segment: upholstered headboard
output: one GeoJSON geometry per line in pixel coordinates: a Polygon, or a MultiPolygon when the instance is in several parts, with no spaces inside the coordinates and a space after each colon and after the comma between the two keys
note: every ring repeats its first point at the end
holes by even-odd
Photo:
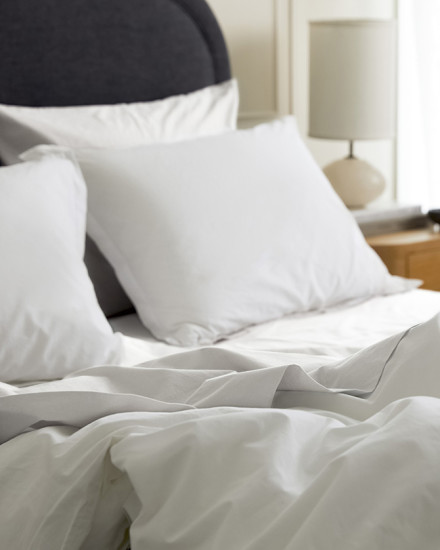
{"type": "MultiPolygon", "coordinates": [[[[230,78],[229,60],[223,36],[214,15],[204,0],[0,0],[0,103],[36,107],[53,107],[123,103],[154,100],[194,91],[230,78]]],[[[109,315],[127,310],[132,305],[114,276],[113,270],[92,241],[87,238],[85,260],[99,300],[105,312],[109,315]]]]}
{"type": "Polygon", "coordinates": [[[119,103],[151,100],[188,92],[229,79],[230,71],[226,47],[216,20],[205,0],[0,0],[0,103],[34,106],[57,106],[119,103]]]}

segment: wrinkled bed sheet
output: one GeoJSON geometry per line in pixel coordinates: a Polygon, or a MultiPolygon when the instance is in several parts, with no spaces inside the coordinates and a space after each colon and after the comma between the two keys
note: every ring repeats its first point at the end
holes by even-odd
{"type": "MultiPolygon", "coordinates": [[[[428,319],[440,311],[440,292],[436,292],[418,289],[409,292],[374,298],[356,303],[332,308],[323,313],[296,314],[248,328],[217,344],[216,347],[244,353],[252,352],[287,353],[287,359],[295,357],[305,366],[309,361],[315,365],[318,358],[321,362],[331,362],[348,356],[370,345],[428,319]]],[[[112,319],[111,323],[115,330],[119,331],[124,335],[125,351],[124,364],[133,365],[152,359],[181,352],[182,348],[168,345],[155,339],[142,325],[136,315],[132,314],[112,319]]]]}
{"type": "Polygon", "coordinates": [[[332,362],[317,355],[301,364],[301,354],[271,353],[264,350],[207,348],[159,357],[140,367],[100,367],[77,372],[66,379],[20,389],[3,383],[0,388],[0,488],[0,527],[2,547],[18,549],[124,549],[129,533],[132,550],[161,549],[221,550],[312,549],[410,549],[437,550],[440,546],[440,315],[403,331],[344,358],[332,362]]]}

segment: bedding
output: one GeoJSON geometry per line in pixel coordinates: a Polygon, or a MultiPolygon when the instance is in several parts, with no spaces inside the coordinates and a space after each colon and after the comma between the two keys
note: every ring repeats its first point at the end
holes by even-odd
{"type": "Polygon", "coordinates": [[[228,80],[219,84],[212,85],[197,91],[148,102],[140,102],[109,105],[91,105],[63,107],[32,107],[0,104],[0,159],[7,164],[19,163],[19,155],[31,147],[41,144],[56,144],[73,148],[88,147],[111,148],[125,148],[152,143],[174,141],[199,136],[214,134],[235,129],[238,115],[238,89],[236,80],[228,80]]]}
{"type": "MultiPolygon", "coordinates": [[[[144,324],[159,339],[182,346],[208,345],[251,324],[257,324],[289,313],[316,310],[356,298],[390,293],[408,288],[408,283],[402,279],[392,278],[379,258],[366,243],[359,229],[300,139],[293,116],[254,128],[170,144],[160,144],[124,150],[78,149],[75,153],[88,187],[88,231],[112,265],[144,324]]],[[[38,158],[39,154],[69,156],[69,151],[42,146],[26,153],[24,158],[38,158]]]]}
{"type": "Polygon", "coordinates": [[[0,169],[0,257],[1,305],[0,328],[0,381],[7,382],[59,378],[81,366],[91,366],[109,362],[119,362],[120,338],[113,333],[99,306],[83,260],[86,216],[86,190],[84,182],[69,162],[62,159],[42,159],[0,169]]]}
{"type": "MultiPolygon", "coordinates": [[[[20,154],[29,148],[42,143],[58,144],[74,148],[87,146],[119,148],[164,141],[172,141],[228,131],[236,128],[239,101],[237,81],[229,79],[224,82],[212,85],[196,91],[147,102],[126,103],[110,105],[92,105],[65,107],[32,107],[0,104],[0,158],[5,164],[18,163],[20,154]]],[[[87,237],[85,260],[100,305],[107,318],[133,309],[133,305],[118,281],[113,269],[92,240],[87,237]]]]}
{"type": "MultiPolygon", "coordinates": [[[[301,362],[304,368],[319,361],[324,365],[341,360],[392,335],[403,331],[432,317],[440,311],[440,293],[421,289],[416,289],[411,291],[355,301],[351,303],[332,307],[321,313],[312,312],[288,315],[278,319],[247,328],[217,343],[216,347],[240,353],[250,353],[264,358],[273,354],[301,362]]],[[[123,342],[123,352],[121,364],[130,366],[182,352],[181,346],[172,346],[156,339],[143,325],[137,315],[133,313],[111,319],[110,323],[114,331],[121,334],[123,342]]]]}
{"type": "MultiPolygon", "coordinates": [[[[68,158],[37,158],[0,170],[0,226],[1,280],[0,353],[10,350],[8,361],[0,364],[10,373],[11,361],[25,357],[22,385],[0,377],[0,547],[16,550],[140,550],[151,549],[348,550],[437,550],[440,546],[440,430],[439,330],[440,293],[418,290],[382,295],[380,283],[373,292],[347,293],[365,282],[365,271],[352,279],[343,270],[327,288],[340,289],[346,299],[315,311],[300,311],[254,325],[245,324],[213,346],[185,348],[156,340],[135,314],[111,319],[115,336],[98,307],[82,261],[84,241],[84,183],[68,158]],[[43,346],[32,347],[42,334],[52,349],[43,346]],[[87,362],[77,346],[91,345],[87,362]],[[20,342],[16,347],[12,333],[16,327],[20,342]],[[17,323],[7,323],[11,311],[17,323]],[[30,384],[30,377],[47,379],[30,384]]],[[[227,80],[230,76],[226,48],[216,20],[203,0],[106,0],[104,11],[100,0],[55,1],[3,0],[0,4],[0,103],[28,106],[77,106],[146,101],[188,92],[227,80]]],[[[378,280],[408,287],[413,284],[389,278],[368,250],[355,227],[310,164],[301,144],[288,149],[313,186],[321,190],[338,220],[324,225],[316,210],[294,209],[316,240],[308,241],[302,228],[294,233],[296,246],[328,253],[339,243],[330,260],[344,259],[354,242],[373,268],[372,289],[378,280]]],[[[252,182],[241,177],[248,192],[243,210],[236,186],[234,200],[226,204],[216,189],[219,208],[239,214],[246,226],[249,204],[256,208],[252,182]]],[[[296,270],[308,285],[322,284],[329,271],[323,268],[307,279],[299,262],[296,270]]],[[[178,186],[169,215],[174,214],[174,199],[180,199],[195,218],[199,213],[178,186]]],[[[260,139],[268,127],[234,135],[233,139],[260,139]]],[[[230,233],[229,217],[216,228],[221,235],[230,233]]],[[[199,175],[202,146],[190,170],[199,175]]],[[[222,180],[228,194],[234,181],[222,180]]],[[[162,231],[158,233],[161,244],[169,245],[162,231]]],[[[174,143],[156,151],[174,151],[174,143]]],[[[131,219],[117,230],[130,230],[131,219]]],[[[183,246],[184,256],[194,251],[183,246]]]]}
{"type": "Polygon", "coordinates": [[[440,478],[438,474],[440,403],[438,358],[440,353],[439,315],[393,336],[347,358],[323,366],[319,360],[306,368],[273,354],[262,362],[250,355],[213,347],[167,356],[138,367],[100,367],[77,372],[62,380],[22,389],[3,384],[0,399],[1,437],[4,442],[0,449],[2,495],[0,521],[4,544],[22,548],[125,548],[129,528],[131,549],[162,548],[298,549],[303,548],[413,549],[419,543],[425,550],[439,547],[440,478]],[[17,534],[13,521],[26,509],[26,522],[17,534]],[[29,493],[39,504],[29,507],[29,493]]]}

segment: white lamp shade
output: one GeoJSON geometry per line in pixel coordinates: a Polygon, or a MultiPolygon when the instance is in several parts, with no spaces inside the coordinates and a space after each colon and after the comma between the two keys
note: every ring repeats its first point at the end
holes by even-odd
{"type": "Polygon", "coordinates": [[[390,138],[395,133],[396,28],[394,20],[334,20],[310,22],[310,75],[309,136],[318,138],[356,140],[390,138]]]}

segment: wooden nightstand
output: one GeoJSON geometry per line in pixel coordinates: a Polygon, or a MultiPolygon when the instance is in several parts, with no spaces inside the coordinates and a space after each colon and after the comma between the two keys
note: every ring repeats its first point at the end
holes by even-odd
{"type": "Polygon", "coordinates": [[[440,234],[434,233],[428,229],[417,229],[375,236],[367,238],[367,241],[382,259],[392,274],[410,278],[422,279],[424,283],[421,288],[440,291],[440,234]]]}

